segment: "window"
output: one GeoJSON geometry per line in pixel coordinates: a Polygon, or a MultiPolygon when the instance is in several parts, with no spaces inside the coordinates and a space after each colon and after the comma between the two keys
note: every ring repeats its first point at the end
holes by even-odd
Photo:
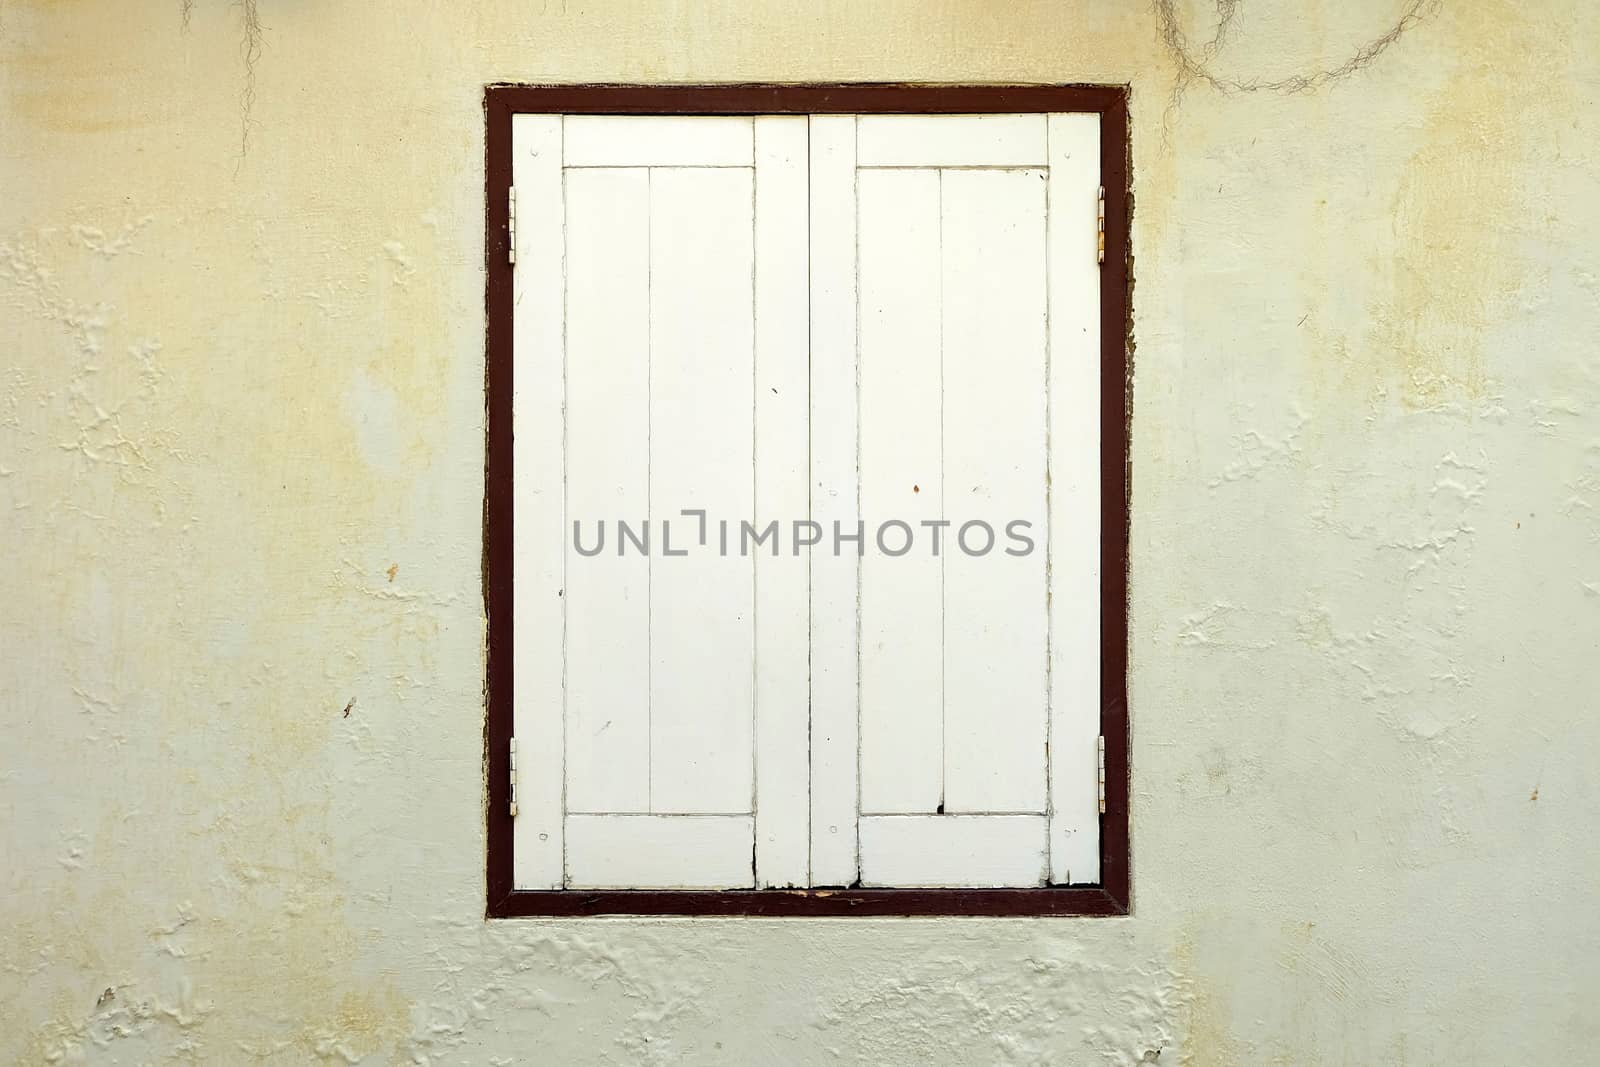
{"type": "Polygon", "coordinates": [[[485,562],[489,621],[488,886],[491,915],[634,913],[756,914],[1115,913],[1126,911],[1126,118],[1123,90],[1062,87],[491,87],[488,97],[488,443],[485,562]]]}

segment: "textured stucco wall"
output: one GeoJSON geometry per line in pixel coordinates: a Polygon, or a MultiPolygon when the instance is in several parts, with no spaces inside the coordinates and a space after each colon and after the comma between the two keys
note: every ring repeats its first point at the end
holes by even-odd
{"type": "Polygon", "coordinates": [[[0,2],[0,1046],[0,1063],[373,1063],[921,1062],[1498,1064],[1590,1062],[1600,1041],[1597,646],[1600,642],[1600,10],[1585,0],[1335,0],[1282,4],[939,0],[288,3],[257,0],[261,37],[250,47],[239,3],[0,2]],[[1131,81],[1137,204],[1133,582],[1134,917],[1122,921],[483,921],[481,826],[482,84],[498,80],[854,79],[1131,81]]]}

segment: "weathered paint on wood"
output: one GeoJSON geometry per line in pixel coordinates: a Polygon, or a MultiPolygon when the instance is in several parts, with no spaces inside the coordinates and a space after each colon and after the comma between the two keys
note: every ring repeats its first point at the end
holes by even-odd
{"type": "Polygon", "coordinates": [[[517,297],[517,351],[518,758],[522,773],[516,878],[519,888],[693,888],[811,885],[994,887],[1092,881],[1099,874],[1094,755],[1099,716],[1099,276],[1094,264],[1097,115],[879,116],[519,117],[514,153],[520,167],[517,297]],[[742,521],[779,524],[778,552],[742,544],[742,521]],[[815,522],[821,543],[794,552],[794,522],[815,522]],[[619,539],[618,519],[647,537],[648,552],[619,539]],[[582,521],[586,552],[565,540],[582,521]]]}

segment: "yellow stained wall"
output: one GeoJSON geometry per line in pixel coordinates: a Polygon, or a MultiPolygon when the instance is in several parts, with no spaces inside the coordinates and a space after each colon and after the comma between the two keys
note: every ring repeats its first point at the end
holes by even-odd
{"type": "Polygon", "coordinates": [[[1583,0],[1311,0],[1290,4],[1036,0],[293,2],[237,1],[0,0],[0,979],[0,1063],[1089,1063],[1480,1064],[1586,1062],[1598,1039],[1600,673],[1600,8],[1583,0]],[[1132,83],[1136,351],[1132,613],[1134,917],[1122,920],[492,922],[482,920],[482,86],[491,81],[751,80],[1122,81],[1132,83]]]}

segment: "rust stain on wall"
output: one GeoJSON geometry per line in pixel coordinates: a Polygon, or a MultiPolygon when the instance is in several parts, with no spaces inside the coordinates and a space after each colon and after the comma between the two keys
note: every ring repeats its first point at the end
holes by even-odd
{"type": "Polygon", "coordinates": [[[1197,972],[1195,943],[1192,934],[1184,933],[1178,940],[1176,946],[1176,966],[1185,983],[1185,992],[1181,1042],[1176,1059],[1183,1067],[1205,1067],[1243,1062],[1242,1051],[1233,1038],[1226,995],[1218,985],[1197,972]]]}
{"type": "Polygon", "coordinates": [[[1530,120],[1535,114],[1568,115],[1577,107],[1571,76],[1576,36],[1557,19],[1532,18],[1524,5],[1498,1],[1451,5],[1435,25],[1447,37],[1440,62],[1446,75],[1442,84],[1427,93],[1418,146],[1405,163],[1390,206],[1394,245],[1382,248],[1370,267],[1388,286],[1373,306],[1377,356],[1394,355],[1402,400],[1415,409],[1453,402],[1482,403],[1490,394],[1498,371],[1488,362],[1494,327],[1519,311],[1529,292],[1548,284],[1549,274],[1532,256],[1539,236],[1550,225],[1542,171],[1556,162],[1550,144],[1530,120]],[[1509,71],[1509,57],[1538,57],[1509,71]]]}

